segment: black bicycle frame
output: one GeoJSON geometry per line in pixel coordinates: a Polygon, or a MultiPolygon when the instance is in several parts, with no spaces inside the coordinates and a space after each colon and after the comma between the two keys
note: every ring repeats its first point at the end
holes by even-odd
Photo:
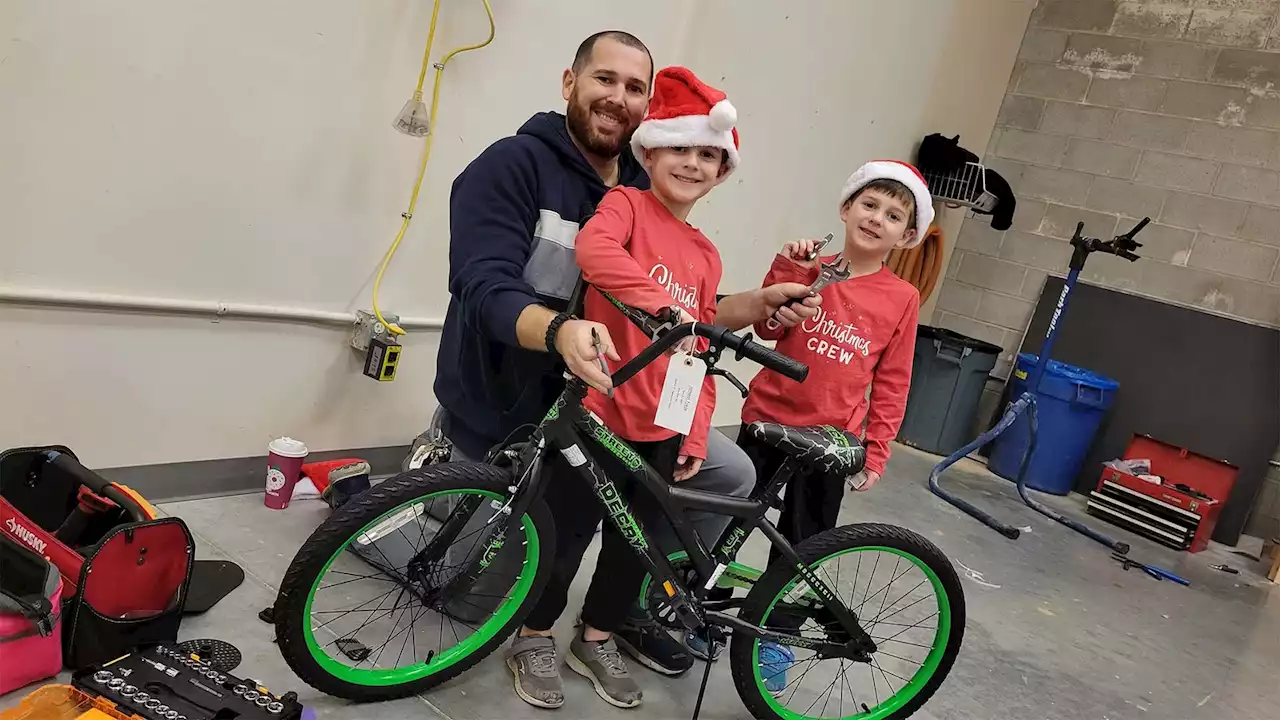
{"type": "MultiPolygon", "coordinates": [[[[588,387],[579,379],[570,377],[564,391],[534,433],[515,464],[517,477],[508,525],[496,534],[483,556],[493,556],[508,534],[518,534],[520,518],[541,494],[544,475],[541,468],[550,452],[559,452],[594,491],[610,520],[629,542],[654,582],[663,589],[680,622],[693,631],[708,621],[761,639],[813,650],[824,656],[861,657],[874,651],[875,646],[854,615],[807,565],[803,564],[789,542],[765,516],[771,499],[789,478],[782,472],[747,499],[678,487],[665,481],[639,454],[582,406],[588,387]],[[761,530],[848,634],[851,644],[844,645],[768,631],[718,611],[701,611],[701,602],[742,544],[747,526],[761,530]],[[627,470],[631,480],[656,500],[704,584],[693,590],[693,601],[662,551],[653,546],[616,483],[597,463],[592,452],[597,448],[614,455],[627,470]],[[687,510],[699,510],[734,517],[714,555],[709,551],[686,517],[687,510]]],[[[696,332],[697,323],[674,327],[612,375],[615,388],[626,382],[647,364],[684,337],[696,332]]]]}

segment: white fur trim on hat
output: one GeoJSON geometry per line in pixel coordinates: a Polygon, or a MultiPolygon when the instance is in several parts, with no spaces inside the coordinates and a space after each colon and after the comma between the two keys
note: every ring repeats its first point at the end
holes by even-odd
{"type": "Polygon", "coordinates": [[[726,104],[731,112],[733,107],[724,100],[713,108],[711,115],[688,115],[665,119],[646,120],[641,123],[632,136],[631,143],[633,151],[637,158],[642,160],[644,148],[675,147],[715,147],[727,151],[729,162],[728,173],[737,168],[740,159],[738,150],[735,146],[731,128],[723,130],[715,129],[716,119],[723,120],[727,111],[721,110],[718,116],[715,108],[726,104]]]}
{"type": "Polygon", "coordinates": [[[934,217],[933,199],[927,185],[912,167],[899,161],[885,160],[868,162],[856,170],[847,180],[840,196],[839,207],[843,209],[844,204],[860,190],[873,180],[888,179],[900,182],[910,190],[914,197],[916,220],[916,234],[914,239],[903,248],[911,248],[921,243],[928,231],[934,217]]]}

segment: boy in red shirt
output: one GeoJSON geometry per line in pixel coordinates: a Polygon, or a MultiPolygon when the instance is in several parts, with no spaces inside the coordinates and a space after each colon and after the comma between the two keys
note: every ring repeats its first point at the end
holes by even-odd
{"type": "MultiPolygon", "coordinates": [[[[633,135],[631,146],[650,174],[651,190],[619,186],[609,191],[575,240],[576,258],[590,289],[585,296],[585,318],[606,324],[618,357],[627,362],[652,342],[600,293],[605,291],[621,302],[655,315],[674,306],[684,322],[712,323],[716,315],[716,294],[723,270],[719,253],[708,238],[685,220],[696,203],[735,170],[739,160],[735,110],[723,93],[702,83],[686,68],[670,67],[657,72],[649,114],[633,135]]],[[[638,706],[643,696],[619,654],[615,640],[633,640],[637,636],[620,632],[646,572],[632,549],[610,521],[605,523],[596,569],[582,610],[582,624],[570,646],[567,664],[592,682],[601,698],[618,707],[638,706]]],[[[674,353],[660,357],[609,396],[590,389],[584,405],[630,445],[662,476],[680,482],[694,477],[703,463],[715,400],[714,377],[706,375],[687,435],[654,424],[669,363],[688,356],[674,353]]],[[[545,667],[554,661],[554,644],[549,647],[551,627],[566,607],[568,588],[587,545],[566,537],[552,576],[511,649],[508,662],[515,676],[517,694],[532,704],[553,708],[564,701],[557,670],[545,667]]],[[[592,532],[603,514],[595,498],[584,495],[571,517],[557,518],[557,536],[577,536],[592,532]]],[[[607,453],[596,453],[610,476],[621,481],[628,472],[607,453]]],[[[645,496],[634,494],[635,512],[654,521],[656,506],[639,507],[645,496]]],[[[627,648],[634,657],[655,657],[654,648],[627,648]]],[[[579,478],[563,477],[555,482],[582,483],[579,478]]],[[[644,638],[646,644],[658,643],[662,638],[644,638]]],[[[680,647],[665,631],[665,641],[680,647]]],[[[705,350],[705,339],[695,344],[705,350]]]]}
{"type": "MultiPolygon", "coordinates": [[[[768,483],[788,455],[751,437],[746,427],[757,420],[797,427],[831,425],[864,437],[866,456],[864,471],[856,478],[799,473],[788,483],[778,529],[793,545],[835,526],[846,483],[857,492],[871,489],[882,475],[904,415],[909,390],[920,301],[917,289],[891,272],[883,263],[893,249],[914,247],[922,240],[933,219],[932,199],[924,179],[912,165],[884,159],[862,165],[846,182],[840,200],[840,216],[846,227],[841,252],[821,259],[822,263],[842,259],[849,264],[850,278],[821,290],[823,301],[817,316],[789,330],[757,324],[759,337],[776,340],[777,351],[810,365],[807,381],[798,385],[765,368],[754,378],[743,412],[738,442],[757,465],[757,483],[768,483]]],[[[811,239],[788,243],[776,258],[764,283],[790,281],[810,283],[818,276],[818,262],[806,259],[816,246],[811,239]]],[[[761,643],[760,661],[767,688],[776,692],[786,687],[786,670],[793,659],[789,649],[770,643],[761,643]]],[[[770,563],[781,557],[773,550],[770,563]]]]}

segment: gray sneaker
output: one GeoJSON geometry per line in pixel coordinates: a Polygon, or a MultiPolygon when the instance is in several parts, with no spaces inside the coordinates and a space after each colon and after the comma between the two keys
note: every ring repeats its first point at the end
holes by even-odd
{"type": "Polygon", "coordinates": [[[607,702],[619,708],[631,708],[639,706],[642,701],[642,692],[631,676],[613,638],[602,642],[592,642],[583,640],[580,629],[571,644],[566,660],[569,667],[592,682],[597,694],[607,702]]]}
{"type": "Polygon", "coordinates": [[[515,693],[526,702],[540,708],[560,708],[564,702],[563,682],[560,673],[556,647],[553,639],[546,637],[518,637],[512,643],[506,658],[506,664],[513,674],[515,693]]]}

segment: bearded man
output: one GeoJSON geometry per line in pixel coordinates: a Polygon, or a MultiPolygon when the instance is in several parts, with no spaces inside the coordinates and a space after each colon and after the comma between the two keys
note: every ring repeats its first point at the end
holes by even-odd
{"type": "MultiPolygon", "coordinates": [[[[453,460],[480,460],[499,442],[522,439],[518,431],[538,424],[565,387],[565,368],[601,392],[611,387],[610,377],[601,370],[592,335],[600,337],[602,353],[616,364],[619,360],[605,325],[572,318],[569,306],[580,276],[574,253],[574,238],[609,188],[619,185],[648,189],[650,180],[630,149],[630,138],[646,114],[654,72],[652,56],[641,40],[623,31],[604,31],[584,40],[561,80],[566,112],[535,113],[515,134],[492,143],[454,181],[450,197],[449,304],[439,349],[434,391],[441,408],[435,420],[454,445],[453,460]]],[[[725,297],[718,302],[717,323],[738,331],[775,314],[788,327],[814,315],[821,298],[810,298],[805,284],[785,283],[725,297]],[[804,300],[783,308],[792,298],[804,300]]],[[[556,650],[548,628],[523,628],[516,639],[509,660],[521,698],[541,707],[558,707],[563,701],[556,650]]],[[[755,484],[755,466],[728,437],[712,432],[703,468],[687,484],[706,491],[744,497],[755,484]]],[[[669,675],[683,674],[693,663],[683,647],[648,617],[638,616],[616,635],[622,648],[650,668],[669,675]]],[[[609,695],[630,707],[641,698],[610,641],[593,649],[592,670],[599,669],[609,695]]],[[[546,500],[558,518],[583,502],[594,502],[590,488],[571,474],[547,485],[546,500]]],[[[593,534],[589,531],[558,538],[555,572],[573,573],[593,534]]],[[[730,518],[692,513],[690,519],[707,545],[714,544],[730,518]]],[[[675,542],[668,525],[652,528],[660,548],[675,542]]]]}

